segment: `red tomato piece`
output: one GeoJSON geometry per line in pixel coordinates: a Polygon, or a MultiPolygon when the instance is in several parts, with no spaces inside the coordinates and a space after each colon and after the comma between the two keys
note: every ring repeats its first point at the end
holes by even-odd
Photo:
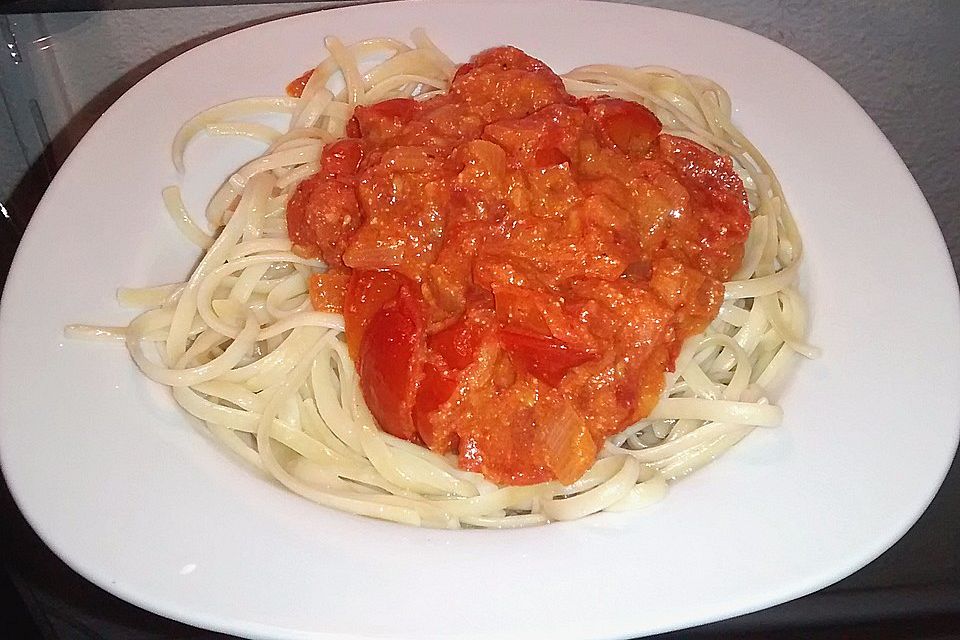
{"type": "Polygon", "coordinates": [[[744,241],[750,226],[750,219],[747,195],[742,181],[735,171],[732,160],[729,156],[722,156],[689,139],[668,135],[661,135],[659,142],[660,151],[665,160],[677,170],[684,186],[690,189],[706,203],[721,207],[729,213],[736,227],[729,230],[736,233],[740,241],[744,241]]]}
{"type": "Polygon", "coordinates": [[[324,147],[320,160],[321,172],[332,178],[349,179],[356,174],[362,159],[362,148],[359,140],[348,138],[328,144],[324,147]]]}
{"type": "Polygon", "coordinates": [[[413,422],[422,441],[432,450],[443,453],[453,450],[458,446],[459,438],[455,431],[455,425],[444,419],[432,419],[431,414],[443,405],[459,387],[459,376],[434,364],[430,363],[424,365],[422,378],[413,409],[413,422]]]}
{"type": "Polygon", "coordinates": [[[342,265],[342,256],[350,236],[355,232],[362,222],[361,212],[354,189],[348,184],[321,174],[316,174],[299,184],[296,191],[288,202],[286,215],[289,236],[299,253],[311,257],[320,257],[331,266],[342,265]]]}
{"type": "Polygon", "coordinates": [[[314,70],[310,69],[294,80],[289,83],[286,88],[286,92],[289,96],[298,98],[302,96],[302,93],[314,70]]]}
{"type": "Polygon", "coordinates": [[[362,134],[359,122],[356,116],[352,116],[348,121],[345,128],[345,132],[348,138],[360,138],[362,134]]]}
{"type": "Polygon", "coordinates": [[[346,288],[343,304],[343,310],[345,321],[345,330],[351,357],[358,359],[361,342],[371,318],[398,296],[401,285],[410,282],[404,276],[392,271],[366,271],[354,270],[346,288]]]}
{"type": "Polygon", "coordinates": [[[736,173],[731,157],[719,155],[689,139],[662,134],[659,139],[659,151],[667,162],[679,173],[680,181],[690,192],[694,202],[702,208],[700,215],[702,224],[703,244],[717,254],[729,253],[734,258],[724,265],[728,270],[739,263],[742,256],[743,244],[748,236],[751,223],[748,201],[743,182],[736,173]]]}
{"type": "Polygon", "coordinates": [[[572,368],[596,358],[597,354],[592,351],[571,346],[552,337],[519,332],[508,329],[500,329],[500,342],[508,352],[516,365],[551,385],[558,386],[567,372],[572,368]]]}
{"type": "Polygon", "coordinates": [[[599,133],[601,142],[627,153],[644,154],[661,132],[662,124],[652,112],[640,104],[616,98],[597,98],[584,100],[579,103],[585,108],[589,118],[593,120],[599,133]]]}
{"type": "Polygon", "coordinates": [[[540,168],[546,168],[559,165],[570,162],[570,158],[557,147],[540,148],[535,154],[535,165],[540,168]]]}
{"type": "Polygon", "coordinates": [[[407,283],[402,283],[393,301],[373,315],[367,324],[359,349],[358,370],[362,391],[368,407],[382,429],[397,437],[413,441],[420,441],[413,421],[412,412],[416,399],[422,373],[425,342],[423,315],[420,305],[407,283]]]}
{"type": "Polygon", "coordinates": [[[388,117],[393,118],[398,118],[405,121],[410,119],[416,114],[418,103],[413,98],[395,98],[379,102],[373,105],[361,107],[364,114],[375,115],[382,118],[388,117]]]}
{"type": "Polygon", "coordinates": [[[455,369],[463,369],[473,363],[487,327],[476,321],[471,321],[465,314],[456,323],[433,335],[428,338],[428,345],[430,349],[442,357],[446,364],[455,369]]]}
{"type": "MultiPolygon", "coordinates": [[[[533,72],[544,72],[552,76],[553,72],[541,61],[512,46],[501,46],[488,49],[473,56],[468,64],[462,65],[461,69],[466,66],[477,67],[488,65],[494,65],[502,70],[518,69],[533,72]]],[[[463,72],[468,73],[469,69],[463,72]]]]}
{"type": "Polygon", "coordinates": [[[362,157],[362,150],[358,140],[345,139],[326,145],[321,154],[320,171],[299,184],[287,207],[288,234],[300,253],[314,257],[320,257],[333,267],[342,263],[342,255],[348,239],[361,224],[362,215],[353,185],[362,157]]]}
{"type": "MultiPolygon", "coordinates": [[[[373,135],[383,130],[400,126],[412,120],[418,110],[418,103],[410,98],[396,98],[366,106],[358,106],[355,110],[351,121],[356,119],[357,127],[357,137],[373,135]]],[[[348,126],[348,135],[353,133],[348,126]]]]}

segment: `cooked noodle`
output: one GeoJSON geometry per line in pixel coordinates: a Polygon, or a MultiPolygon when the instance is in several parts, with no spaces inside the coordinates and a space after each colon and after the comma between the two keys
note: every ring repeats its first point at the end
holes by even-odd
{"type": "Polygon", "coordinates": [[[418,30],[410,46],[392,39],[373,39],[346,46],[334,37],[326,40],[330,56],[318,65],[300,97],[249,98],[214,107],[186,122],[173,142],[173,164],[182,171],[185,146],[199,133],[249,136],[271,145],[264,154],[236,170],[211,199],[206,214],[213,228],[223,227],[211,237],[193,222],[174,186],[163,192],[174,221],[188,239],[206,251],[187,282],[142,290],[121,290],[121,304],[148,309],[124,328],[67,327],[72,336],[124,341],[140,369],[152,380],[170,386],[179,405],[202,421],[227,447],[296,493],[336,509],[410,524],[438,527],[516,527],[579,518],[598,511],[634,509],[662,498],[669,483],[708,463],[759,426],[776,426],[783,416],[766,394],[792,367],[797,354],[812,357],[815,350],[805,343],[805,303],[794,287],[803,245],[778,181],[765,159],[731,122],[731,102],[725,91],[712,81],[661,67],[628,68],[605,65],[582,66],[563,77],[572,95],[608,95],[642,102],[662,120],[665,132],[688,137],[717,152],[732,156],[747,190],[753,222],[742,265],[726,288],[726,297],[717,318],[703,335],[687,340],[653,414],[608,440],[588,473],[568,487],[556,483],[499,487],[480,475],[458,469],[454,456],[443,456],[379,430],[365,405],[344,339],[343,317],[312,310],[308,293],[309,275],[325,265],[293,255],[286,231],[285,204],[301,180],[315,172],[322,145],[341,136],[354,106],[402,96],[427,97],[447,88],[457,67],[418,30]],[[241,120],[247,115],[264,112],[290,113],[290,131],[282,132],[241,120]]]}

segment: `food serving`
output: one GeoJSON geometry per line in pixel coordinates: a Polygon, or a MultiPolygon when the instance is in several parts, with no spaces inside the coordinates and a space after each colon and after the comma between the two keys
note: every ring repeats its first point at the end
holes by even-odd
{"type": "Polygon", "coordinates": [[[270,148],[231,176],[207,206],[215,237],[196,226],[173,186],[163,194],[176,222],[206,253],[186,283],[120,293],[121,302],[151,307],[124,329],[69,328],[71,333],[123,339],[144,374],[172,388],[175,399],[232,449],[305,498],[356,513],[427,526],[522,526],[641,506],[661,497],[668,482],[704,465],[759,426],[778,425],[782,413],[766,396],[797,354],[813,355],[804,341],[804,302],[793,288],[801,252],[800,238],[773,171],[730,121],[731,101],[716,83],[663,68],[583,67],[560,78],[542,62],[513,47],[495,47],[456,66],[419,31],[412,47],[388,38],[347,45],[328,37],[329,58],[288,85],[287,97],[246,99],[212,108],[187,123],[174,140],[174,163],[181,169],[187,143],[200,131],[258,137],[270,148]],[[244,118],[263,111],[291,114],[285,134],[244,118]]]}

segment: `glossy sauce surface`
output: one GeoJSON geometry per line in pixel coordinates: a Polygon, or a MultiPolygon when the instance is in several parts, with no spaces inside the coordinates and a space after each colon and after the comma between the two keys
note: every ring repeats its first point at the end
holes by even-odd
{"type": "MultiPolygon", "coordinates": [[[[571,483],[591,466],[604,439],[651,412],[684,339],[703,330],[716,314],[723,295],[722,282],[739,266],[750,223],[745,191],[730,161],[688,140],[661,133],[660,121],[641,105],[612,98],[575,99],[565,91],[561,79],[542,63],[511,46],[484,51],[459,68],[448,94],[420,102],[402,98],[356,109],[345,139],[326,146],[319,173],[301,183],[287,206],[288,229],[297,253],[326,260],[331,269],[311,280],[311,298],[316,309],[344,312],[347,338],[367,403],[383,430],[443,453],[456,452],[461,468],[477,471],[500,484],[526,484],[553,479],[571,483]]],[[[300,78],[289,87],[295,94],[307,80],[300,78]]]]}

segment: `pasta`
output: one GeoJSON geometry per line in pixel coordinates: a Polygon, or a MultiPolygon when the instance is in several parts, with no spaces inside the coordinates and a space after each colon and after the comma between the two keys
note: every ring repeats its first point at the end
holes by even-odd
{"type": "Polygon", "coordinates": [[[596,512],[635,509],[661,499],[669,484],[713,460],[756,428],[778,426],[783,414],[767,395],[791,368],[797,356],[813,357],[816,350],[805,342],[805,304],[795,287],[802,250],[801,238],[775,175],[762,155],[731,122],[732,105],[725,91],[712,81],[661,67],[584,66],[563,76],[567,90],[577,96],[613,96],[640,102],[654,112],[669,133],[690,138],[715,152],[731,156],[747,190],[753,222],[740,269],[726,286],[720,314],[705,333],[686,341],[659,403],[649,416],[606,441],[594,466],[571,485],[498,486],[479,475],[459,469],[455,460],[380,431],[364,402],[344,338],[343,317],[313,310],[308,293],[308,278],[326,265],[294,254],[286,231],[285,206],[300,181],[316,172],[323,145],[341,137],[355,106],[401,96],[422,99],[446,90],[457,66],[419,30],[412,34],[412,45],[384,37],[346,45],[333,37],[326,38],[329,55],[304,82],[301,97],[249,98],[214,107],[186,122],[173,142],[173,163],[182,173],[184,149],[199,134],[248,136],[268,144],[265,153],[234,171],[210,201],[205,216],[214,233],[205,232],[188,213],[175,186],[162,193],[171,217],[186,238],[206,252],[186,283],[143,290],[120,290],[120,303],[144,310],[124,329],[71,325],[66,332],[75,337],[122,340],[139,368],[150,379],[170,387],[177,402],[229,449],[291,490],[322,505],[362,515],[416,525],[450,528],[465,526],[509,528],[583,517],[596,512]],[[243,118],[262,112],[289,114],[289,130],[279,131],[243,118]]]}

